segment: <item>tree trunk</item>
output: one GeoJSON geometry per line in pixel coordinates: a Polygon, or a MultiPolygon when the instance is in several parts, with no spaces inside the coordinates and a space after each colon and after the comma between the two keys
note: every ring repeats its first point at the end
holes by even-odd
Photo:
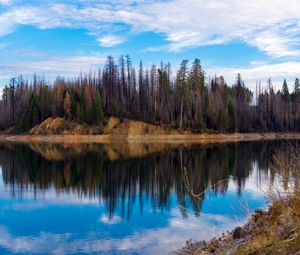
{"type": "Polygon", "coordinates": [[[183,95],[181,99],[180,115],[180,119],[179,128],[182,129],[183,121],[183,95]]]}

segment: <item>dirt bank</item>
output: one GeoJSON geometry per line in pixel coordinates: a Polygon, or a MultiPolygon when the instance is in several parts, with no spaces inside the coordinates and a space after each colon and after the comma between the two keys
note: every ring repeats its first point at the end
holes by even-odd
{"type": "Polygon", "coordinates": [[[0,132],[0,140],[4,141],[19,142],[64,143],[101,143],[134,142],[138,143],[142,142],[147,143],[205,143],[218,142],[241,141],[249,141],[267,139],[265,140],[280,139],[300,139],[300,133],[238,133],[230,134],[198,133],[191,130],[187,130],[180,132],[173,128],[166,126],[147,123],[140,121],[110,117],[105,126],[91,126],[74,122],[68,122],[61,118],[49,118],[34,127],[27,134],[13,134],[15,128],[11,127],[4,131],[0,132]]]}
{"type": "Polygon", "coordinates": [[[231,255],[270,254],[291,255],[300,254],[300,200],[299,196],[292,196],[286,199],[280,199],[273,202],[267,211],[257,210],[251,217],[247,224],[241,227],[237,227],[233,231],[225,233],[220,238],[214,238],[207,242],[206,241],[194,242],[192,240],[188,240],[185,247],[177,251],[172,252],[168,255],[213,255],[231,255]]]}
{"type": "Polygon", "coordinates": [[[236,133],[234,134],[193,134],[153,135],[149,134],[145,135],[128,135],[130,136],[113,134],[107,135],[78,135],[74,134],[56,135],[14,135],[0,134],[0,141],[20,142],[31,143],[29,142],[48,143],[102,143],[106,144],[111,143],[121,143],[125,142],[138,143],[193,143],[209,143],[239,141],[271,140],[278,139],[300,139],[300,133],[282,133],[284,134],[270,133],[259,134],[257,133],[236,133]]]}

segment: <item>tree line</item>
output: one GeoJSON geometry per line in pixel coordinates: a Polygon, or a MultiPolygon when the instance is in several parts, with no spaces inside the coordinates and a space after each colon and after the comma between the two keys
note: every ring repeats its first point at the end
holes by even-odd
{"type": "Polygon", "coordinates": [[[187,128],[199,131],[212,130],[222,132],[260,132],[269,131],[273,132],[294,131],[300,131],[300,88],[299,79],[295,78],[294,89],[291,93],[285,79],[281,90],[275,91],[270,78],[267,87],[263,89],[260,83],[256,85],[256,94],[247,87],[239,73],[234,84],[228,85],[223,76],[207,79],[199,59],[195,59],[190,65],[188,60],[182,61],[177,71],[173,74],[170,63],[165,64],[161,62],[159,66],[153,65],[149,68],[145,68],[141,61],[138,70],[133,66],[130,56],[121,56],[118,61],[109,55],[102,71],[91,73],[81,73],[77,78],[69,79],[58,77],[52,82],[46,82],[44,78],[34,75],[31,82],[20,77],[11,79],[8,85],[4,87],[0,104],[0,124],[3,129],[15,125],[18,131],[25,131],[49,117],[63,117],[69,121],[75,121],[92,125],[102,125],[105,121],[105,116],[111,116],[131,118],[153,123],[162,124],[182,130],[187,128]]]}

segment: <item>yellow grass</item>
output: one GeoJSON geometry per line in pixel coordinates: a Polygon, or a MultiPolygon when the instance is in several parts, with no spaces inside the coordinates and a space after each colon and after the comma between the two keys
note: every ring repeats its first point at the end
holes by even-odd
{"type": "Polygon", "coordinates": [[[23,142],[71,143],[113,143],[117,142],[148,143],[202,143],[239,141],[243,141],[281,139],[300,139],[300,133],[266,133],[262,134],[258,133],[245,133],[221,134],[195,133],[189,130],[180,133],[175,129],[165,126],[148,123],[124,118],[123,120],[114,117],[110,117],[105,127],[97,126],[89,126],[73,122],[68,122],[62,118],[49,118],[44,121],[30,130],[28,134],[16,135],[10,134],[14,129],[10,128],[0,134],[0,140],[4,141],[23,142]]]}

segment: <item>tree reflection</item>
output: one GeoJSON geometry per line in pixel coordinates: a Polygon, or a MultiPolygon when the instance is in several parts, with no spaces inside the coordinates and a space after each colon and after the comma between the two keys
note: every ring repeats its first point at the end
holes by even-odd
{"type": "Polygon", "coordinates": [[[161,150],[146,148],[151,153],[142,157],[126,157],[124,153],[112,161],[110,155],[112,148],[107,145],[80,145],[73,146],[36,144],[31,146],[12,144],[0,144],[0,162],[4,183],[11,186],[13,197],[17,194],[21,196],[23,191],[30,188],[37,194],[53,187],[58,193],[75,192],[80,196],[93,198],[97,197],[106,204],[109,217],[113,217],[116,210],[120,207],[122,217],[126,218],[130,217],[133,206],[138,198],[141,213],[143,213],[143,208],[145,201],[151,201],[153,210],[169,210],[171,206],[171,194],[175,194],[183,216],[187,216],[186,208],[191,205],[195,214],[200,214],[202,201],[208,193],[212,194],[225,193],[228,188],[228,180],[232,179],[237,187],[237,192],[241,193],[247,179],[257,166],[260,178],[268,177],[268,171],[274,152],[284,147],[281,142],[253,142],[187,146],[182,145],[161,150]],[[194,194],[201,194],[197,200],[190,192],[194,194]],[[188,189],[184,178],[188,179],[189,189],[188,189]]]}

